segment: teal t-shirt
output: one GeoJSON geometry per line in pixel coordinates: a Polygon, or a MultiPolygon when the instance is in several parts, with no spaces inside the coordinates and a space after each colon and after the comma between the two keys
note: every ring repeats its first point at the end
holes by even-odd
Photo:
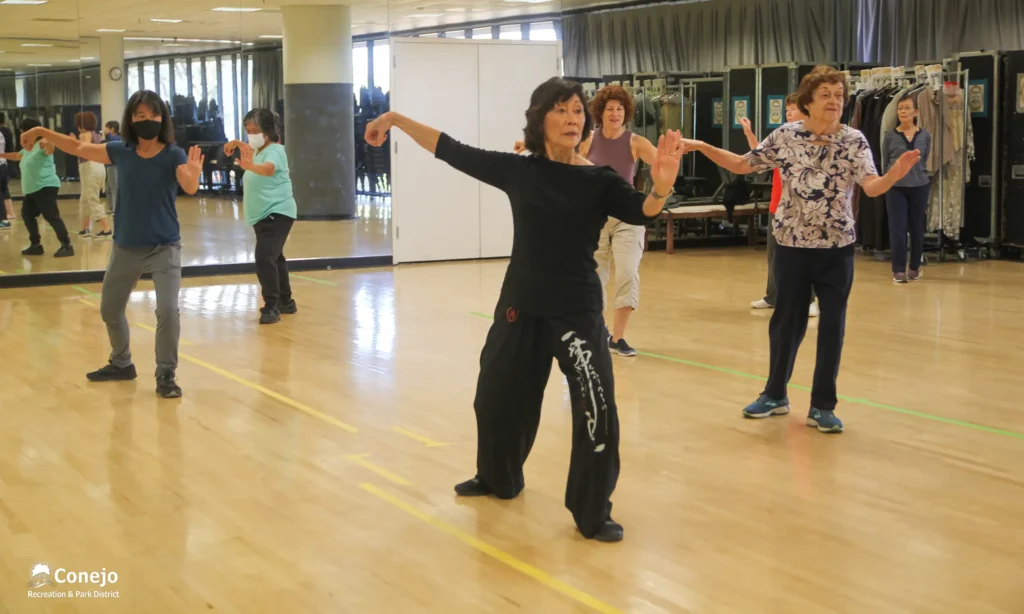
{"type": "Polygon", "coordinates": [[[269,178],[250,171],[244,174],[243,179],[245,220],[249,225],[253,225],[272,214],[278,214],[293,218],[297,218],[297,205],[294,199],[285,146],[273,142],[254,155],[254,163],[260,164],[269,162],[275,164],[275,173],[269,178]]]}
{"type": "Polygon", "coordinates": [[[29,149],[23,150],[20,168],[23,194],[29,195],[48,187],[61,188],[61,183],[57,175],[53,155],[48,155],[38,141],[29,149]]]}

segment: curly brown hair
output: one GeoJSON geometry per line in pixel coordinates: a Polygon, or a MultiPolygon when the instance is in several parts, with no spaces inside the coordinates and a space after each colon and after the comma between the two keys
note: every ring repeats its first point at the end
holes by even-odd
{"type": "Polygon", "coordinates": [[[556,77],[553,77],[536,88],[531,96],[530,105],[525,114],[527,122],[524,132],[525,147],[533,154],[541,156],[546,155],[544,125],[545,117],[557,104],[567,102],[575,96],[579,98],[583,106],[584,118],[584,124],[581,130],[581,141],[585,141],[589,136],[592,129],[592,119],[588,111],[587,97],[582,88],[581,84],[556,77]]]}
{"type": "Polygon", "coordinates": [[[635,109],[635,105],[633,97],[626,89],[621,86],[615,85],[607,85],[598,91],[590,104],[590,111],[596,125],[600,125],[602,122],[603,114],[609,101],[615,100],[621,104],[625,110],[625,123],[630,122],[634,115],[635,109]]]}
{"type": "Polygon", "coordinates": [[[847,78],[845,74],[829,66],[817,66],[801,80],[797,93],[797,104],[799,108],[805,115],[809,115],[807,107],[813,100],[814,93],[822,84],[841,84],[843,88],[844,107],[849,100],[850,96],[847,78]]]}
{"type": "Polygon", "coordinates": [[[98,121],[96,115],[90,111],[89,111],[75,113],[74,122],[77,129],[90,132],[97,130],[98,121]]]}

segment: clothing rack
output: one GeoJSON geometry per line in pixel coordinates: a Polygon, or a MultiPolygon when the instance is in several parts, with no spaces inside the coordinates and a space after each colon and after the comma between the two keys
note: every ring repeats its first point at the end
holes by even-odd
{"type": "MultiPolygon", "coordinates": [[[[929,247],[927,251],[937,251],[939,260],[945,261],[948,243],[952,243],[960,261],[966,260],[966,253],[957,238],[951,237],[946,233],[946,206],[952,189],[959,191],[960,213],[962,226],[965,201],[966,180],[961,180],[954,186],[948,186],[947,165],[943,164],[944,152],[947,146],[946,137],[947,106],[959,99],[962,109],[955,110],[964,114],[960,127],[960,167],[963,179],[969,172],[969,155],[972,149],[972,136],[969,113],[965,97],[969,81],[969,71],[950,61],[942,63],[909,67],[878,67],[862,71],[858,74],[848,74],[851,89],[858,95],[896,86],[901,88],[898,92],[916,85],[930,88],[941,96],[938,106],[938,130],[932,130],[932,152],[938,152],[938,166],[932,177],[938,216],[937,231],[925,235],[937,239],[935,247],[929,247]]],[[[933,198],[929,197],[929,214],[932,207],[933,198]]],[[[882,254],[881,250],[876,246],[876,254],[882,254]]],[[[879,172],[884,172],[884,168],[879,168],[879,172]]],[[[875,164],[882,163],[880,158],[875,164]]]]}

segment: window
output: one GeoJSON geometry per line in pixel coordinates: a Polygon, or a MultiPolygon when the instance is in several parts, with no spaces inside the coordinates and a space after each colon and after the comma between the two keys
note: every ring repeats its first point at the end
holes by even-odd
{"type": "Polygon", "coordinates": [[[174,60],[175,82],[175,94],[187,97],[190,92],[188,85],[189,76],[187,59],[182,58],[178,58],[174,60]]]}
{"type": "MultiPolygon", "coordinates": [[[[247,87],[247,101],[250,108],[255,108],[255,104],[253,98],[253,63],[254,65],[253,57],[255,56],[249,55],[247,63],[248,76],[247,87]]],[[[271,110],[276,112],[276,108],[271,110]]],[[[283,121],[283,117],[279,119],[283,121]]]]}
{"type": "Polygon", "coordinates": [[[522,40],[522,32],[521,25],[517,24],[512,25],[504,25],[500,26],[499,34],[499,38],[503,40],[522,40]]]}
{"type": "Polygon", "coordinates": [[[237,110],[238,105],[235,93],[235,73],[232,56],[220,56],[220,70],[222,93],[220,112],[223,118],[225,133],[228,140],[238,139],[237,110]]]}
{"type": "Polygon", "coordinates": [[[365,42],[358,42],[353,45],[352,53],[353,71],[353,90],[358,100],[360,89],[368,87],[369,81],[369,59],[367,46],[365,42]]]}
{"type": "MultiPolygon", "coordinates": [[[[211,100],[217,102],[219,107],[221,102],[221,95],[218,88],[219,84],[218,69],[218,65],[215,57],[211,58],[205,57],[202,60],[206,75],[206,93],[205,95],[208,105],[211,100]]],[[[218,113],[222,113],[221,109],[218,113]]]]}
{"type": "Polygon", "coordinates": [[[420,37],[425,38],[439,38],[439,33],[434,33],[422,34],[418,36],[420,37]]]}
{"type": "Polygon", "coordinates": [[[145,62],[143,66],[143,81],[141,89],[156,90],[158,86],[156,80],[156,70],[154,62],[150,61],[151,62],[145,62]]]}
{"type": "Polygon", "coordinates": [[[554,26],[554,22],[546,22],[532,23],[529,27],[529,39],[539,41],[553,41],[558,40],[554,26]]]}
{"type": "Polygon", "coordinates": [[[192,58],[189,60],[192,77],[192,95],[195,101],[197,110],[199,102],[204,99],[202,63],[202,58],[192,58]]]}
{"type": "Polygon", "coordinates": [[[130,96],[141,89],[139,63],[130,63],[128,65],[127,76],[128,74],[127,83],[127,95],[130,96]]]}
{"type": "Polygon", "coordinates": [[[16,107],[27,107],[25,81],[25,77],[20,77],[15,80],[16,96],[16,107]]]}
{"type": "Polygon", "coordinates": [[[473,39],[493,39],[492,30],[489,26],[484,28],[477,28],[473,29],[472,34],[473,39]]]}
{"type": "Polygon", "coordinates": [[[455,31],[451,31],[445,32],[445,38],[456,39],[465,39],[465,30],[457,30],[455,31]]]}
{"type": "Polygon", "coordinates": [[[390,60],[389,45],[386,40],[374,41],[373,54],[373,71],[375,87],[381,88],[382,92],[387,93],[390,87],[390,60]]]}
{"type": "Polygon", "coordinates": [[[160,62],[159,63],[159,72],[158,76],[159,88],[158,92],[162,100],[173,105],[171,88],[170,65],[169,61],[165,60],[160,62]]]}

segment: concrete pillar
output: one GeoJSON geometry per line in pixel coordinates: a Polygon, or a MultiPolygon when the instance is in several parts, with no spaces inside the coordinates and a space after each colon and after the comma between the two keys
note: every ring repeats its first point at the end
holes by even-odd
{"type": "Polygon", "coordinates": [[[118,35],[101,35],[99,46],[101,99],[101,126],[109,121],[121,121],[128,94],[127,89],[127,72],[125,68],[123,39],[118,35]],[[115,81],[111,76],[111,68],[118,68],[121,72],[120,79],[115,81]]]}
{"type": "Polygon", "coordinates": [[[283,24],[284,114],[284,135],[299,219],[348,219],[356,216],[354,158],[354,134],[351,18],[350,7],[343,5],[284,5],[282,9],[283,24]]]}

